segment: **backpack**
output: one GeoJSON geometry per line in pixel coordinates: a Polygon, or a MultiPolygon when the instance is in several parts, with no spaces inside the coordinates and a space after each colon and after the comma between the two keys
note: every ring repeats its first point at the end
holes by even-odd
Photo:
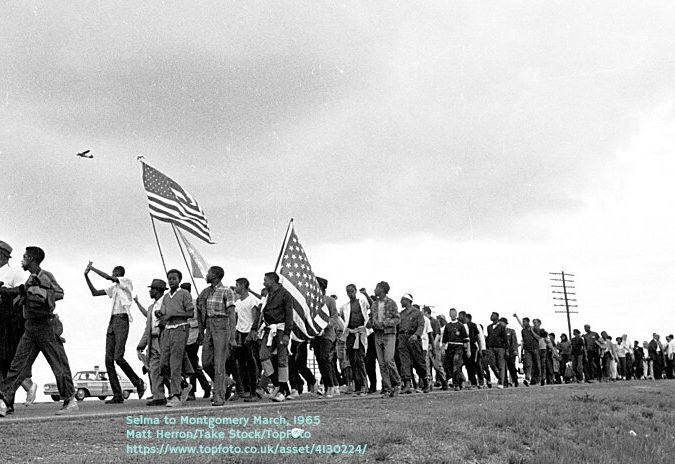
{"type": "Polygon", "coordinates": [[[50,284],[46,284],[38,277],[32,276],[26,284],[24,306],[24,315],[26,319],[51,319],[53,315],[53,311],[55,306],[54,293],[50,284]]]}

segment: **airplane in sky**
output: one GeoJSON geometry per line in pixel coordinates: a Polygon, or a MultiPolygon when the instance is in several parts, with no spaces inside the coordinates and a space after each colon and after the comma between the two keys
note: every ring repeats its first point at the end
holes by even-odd
{"type": "Polygon", "coordinates": [[[80,153],[77,153],[76,156],[89,159],[93,158],[93,154],[89,154],[90,150],[87,150],[80,153]]]}

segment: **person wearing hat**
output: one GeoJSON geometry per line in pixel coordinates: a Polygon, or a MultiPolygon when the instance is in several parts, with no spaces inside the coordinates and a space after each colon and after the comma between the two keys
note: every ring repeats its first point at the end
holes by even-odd
{"type": "Polygon", "coordinates": [[[112,399],[106,401],[107,404],[119,404],[124,402],[122,388],[116,371],[115,364],[119,366],[137,390],[138,395],[141,399],[146,389],[144,381],[139,377],[125,359],[124,356],[131,318],[130,308],[133,300],[132,294],[133,288],[132,281],[125,277],[125,270],[123,266],[117,266],[113,268],[111,276],[95,268],[90,260],[84,272],[84,276],[91,293],[94,297],[107,295],[112,301],[112,310],[106,334],[106,341],[105,364],[113,395],[112,399]],[[114,284],[102,290],[94,287],[89,277],[91,271],[110,281],[114,284]]]}
{"type": "Polygon", "coordinates": [[[160,308],[162,299],[167,288],[165,280],[160,279],[154,279],[149,287],[149,294],[153,301],[146,311],[140,304],[136,298],[135,300],[141,311],[146,313],[146,326],[142,337],[137,347],[139,358],[143,351],[146,350],[146,358],[148,362],[148,367],[152,397],[145,403],[149,406],[161,406],[166,405],[166,399],[160,360],[161,355],[160,346],[160,335],[161,331],[159,323],[161,321],[154,314],[155,310],[160,308]]]}
{"type": "MultiPolygon", "coordinates": [[[[19,269],[9,266],[9,262],[13,248],[7,243],[0,240],[0,381],[6,377],[19,342],[24,332],[24,321],[21,311],[14,310],[13,301],[19,294],[19,288],[26,280],[26,275],[19,269]]],[[[32,374],[30,370],[26,373],[26,379],[22,382],[22,386],[27,393],[26,407],[35,401],[38,385],[31,380],[32,374]]]]}
{"type": "Polygon", "coordinates": [[[401,304],[404,309],[400,312],[400,318],[398,336],[398,353],[401,364],[401,378],[403,382],[403,389],[400,393],[407,394],[412,393],[412,371],[413,365],[418,374],[424,393],[429,392],[429,383],[427,378],[426,365],[421,339],[427,336],[424,332],[425,325],[424,318],[421,311],[412,305],[413,299],[412,294],[406,293],[401,298],[401,304]]]}

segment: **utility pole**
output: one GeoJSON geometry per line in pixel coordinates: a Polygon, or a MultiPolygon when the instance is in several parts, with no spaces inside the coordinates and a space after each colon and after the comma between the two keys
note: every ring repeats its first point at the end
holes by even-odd
{"type": "Polygon", "coordinates": [[[554,296],[553,299],[557,301],[563,301],[565,304],[555,303],[553,307],[564,307],[565,311],[554,311],[557,313],[566,313],[567,317],[568,331],[568,339],[572,340],[572,332],[571,327],[570,314],[577,314],[579,311],[570,311],[570,308],[576,308],[578,307],[576,298],[570,298],[576,296],[576,293],[569,290],[575,290],[575,286],[570,285],[576,283],[572,279],[574,275],[563,271],[555,273],[554,272],[548,273],[553,276],[556,276],[549,279],[553,282],[551,286],[553,289],[552,293],[555,295],[562,295],[562,297],[558,296],[554,296]]]}

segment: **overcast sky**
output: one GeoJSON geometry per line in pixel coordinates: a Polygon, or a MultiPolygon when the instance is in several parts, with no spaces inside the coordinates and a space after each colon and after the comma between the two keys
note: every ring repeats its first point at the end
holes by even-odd
{"type": "MultiPolygon", "coordinates": [[[[209,219],[216,246],[192,240],[211,264],[223,265],[228,282],[245,275],[259,289],[264,272],[273,268],[290,217],[316,272],[329,280],[329,290],[345,302],[344,286],[350,282],[372,289],[377,281],[389,280],[395,300],[405,292],[445,314],[450,306],[469,310],[479,322],[488,322],[490,311],[524,315],[541,317],[544,327],[557,333],[566,330],[565,317],[554,312],[548,272],[564,270],[575,273],[580,315],[572,317],[575,328],[587,322],[614,335],[647,341],[653,332],[675,333],[671,291],[675,270],[673,227],[675,112],[674,4],[654,1],[647,5],[576,2],[483,2],[427,2],[404,6],[388,2],[168,2],[162,5],[127,2],[16,2],[0,7],[0,155],[3,171],[0,238],[17,249],[11,264],[19,267],[22,248],[37,243],[48,253],[44,265],[63,284],[67,297],[56,306],[65,324],[66,347],[74,371],[102,363],[110,300],[90,297],[82,273],[89,259],[105,270],[124,264],[143,302],[149,303],[145,286],[163,273],[150,222],[137,155],[181,184],[199,201],[209,219]],[[74,153],[91,148],[94,160],[78,159],[74,153]]],[[[170,267],[184,268],[168,225],[157,224],[170,267]]],[[[131,360],[143,325],[139,312],[126,345],[131,360]]],[[[35,369],[40,384],[52,380],[43,359],[35,369]]]]}

